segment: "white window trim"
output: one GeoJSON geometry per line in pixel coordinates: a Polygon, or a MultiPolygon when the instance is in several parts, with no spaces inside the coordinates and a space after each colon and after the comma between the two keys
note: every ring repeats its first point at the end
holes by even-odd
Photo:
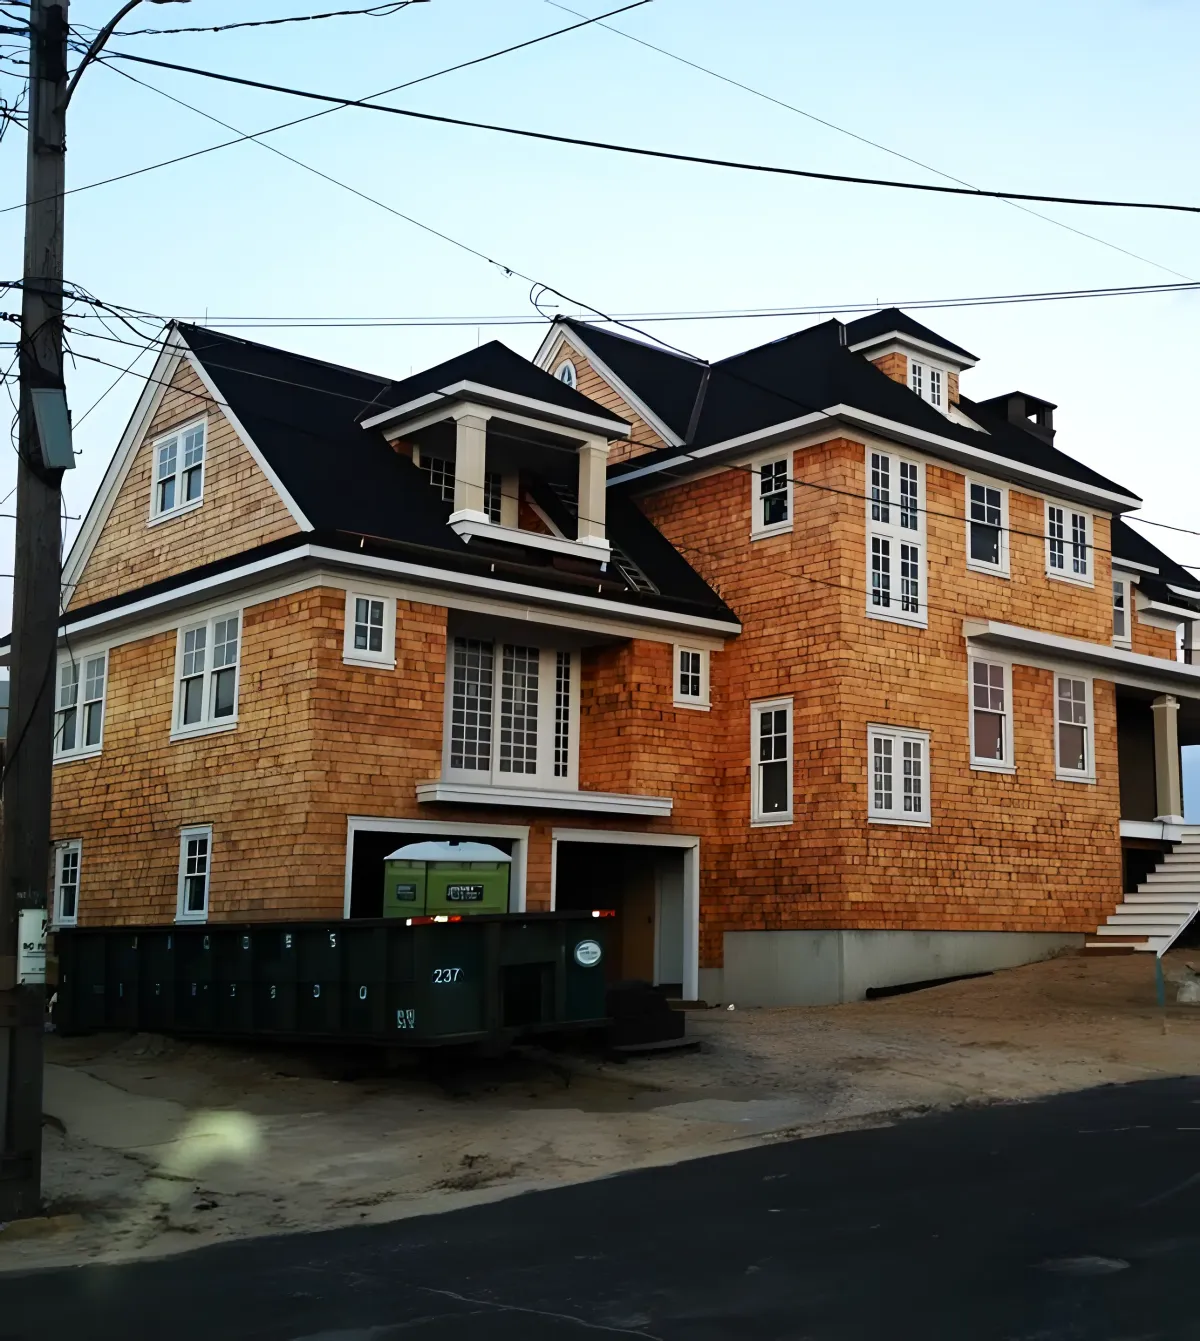
{"type": "Polygon", "coordinates": [[[74,654],[59,658],[56,664],[54,683],[54,731],[53,764],[66,763],[96,757],[102,753],[109,692],[109,657],[107,648],[89,648],[85,650],[73,650],[74,654]],[[101,714],[100,741],[94,745],[79,745],[69,750],[60,750],[58,742],[59,689],[62,668],[74,662],[79,668],[79,679],[76,705],[77,713],[77,738],[82,740],[85,679],[84,674],[87,662],[100,656],[104,658],[104,693],[101,699],[101,714]]]}
{"type": "Polygon", "coordinates": [[[1009,488],[998,481],[979,476],[968,475],[965,480],[964,493],[966,524],[965,531],[966,565],[969,571],[1010,579],[1009,488]],[[971,548],[972,519],[971,514],[971,485],[998,490],[1001,498],[1000,547],[1000,562],[992,564],[972,557],[971,548]]]}
{"type": "Polygon", "coordinates": [[[1092,677],[1073,670],[1056,670],[1052,672],[1055,773],[1057,780],[1092,785],[1096,784],[1094,710],[1094,685],[1092,677]],[[1087,770],[1081,771],[1064,768],[1061,761],[1059,730],[1060,726],[1058,684],[1059,679],[1081,680],[1085,686],[1087,758],[1087,770]]]}
{"type": "Polygon", "coordinates": [[[378,590],[371,590],[364,587],[357,587],[346,590],[343,650],[343,663],[372,668],[394,669],[396,665],[395,645],[396,625],[396,599],[378,590]],[[355,602],[359,599],[384,602],[382,650],[378,652],[354,648],[355,602]]]}
{"type": "Polygon", "coordinates": [[[907,368],[906,372],[908,388],[938,412],[947,415],[949,410],[949,383],[950,369],[940,362],[932,361],[925,355],[916,356],[910,351],[905,351],[907,358],[907,368]],[[931,386],[930,372],[936,372],[940,375],[941,397],[940,403],[933,401],[930,394],[931,386]],[[914,385],[914,365],[919,365],[923,371],[921,388],[919,392],[914,385]]]}
{"type": "Polygon", "coordinates": [[[54,875],[54,888],[52,925],[56,927],[73,926],[77,924],[82,880],[82,840],[74,839],[55,843],[53,847],[54,875]],[[61,867],[63,853],[73,850],[78,856],[75,907],[74,915],[69,918],[63,916],[62,905],[61,867]]]}
{"type": "Polygon", "coordinates": [[[446,689],[444,696],[442,767],[441,781],[445,783],[466,783],[501,791],[578,791],[581,702],[581,651],[577,648],[554,646],[536,641],[517,645],[538,647],[537,773],[531,774],[503,773],[499,767],[501,687],[503,647],[516,641],[508,637],[489,637],[459,630],[447,638],[446,689]],[[451,768],[454,659],[455,640],[460,637],[474,638],[491,643],[493,651],[492,733],[489,770],[451,768]],[[565,777],[554,776],[554,759],[557,659],[559,651],[571,653],[570,713],[568,723],[568,771],[565,777]]]}
{"type": "Polygon", "coordinates": [[[869,824],[924,828],[931,828],[931,766],[930,731],[906,728],[869,722],[867,729],[866,783],[867,787],[867,816],[869,824]],[[892,811],[884,812],[876,811],[874,806],[873,763],[875,738],[888,736],[894,741],[893,758],[893,797],[902,796],[903,775],[902,760],[902,745],[905,740],[922,742],[924,771],[922,799],[926,810],[922,816],[910,816],[892,811]]]}
{"type": "Polygon", "coordinates": [[[555,365],[553,373],[554,377],[565,385],[573,389],[578,389],[578,372],[575,364],[571,358],[563,358],[555,365]],[[564,370],[569,368],[570,372],[569,379],[562,375],[564,370]]]}
{"type": "Polygon", "coordinates": [[[791,825],[794,821],[794,785],[795,753],[793,700],[790,696],[750,702],[750,711],[751,827],[764,827],[791,825]],[[764,814],[761,808],[761,788],[759,778],[759,718],[764,712],[785,709],[787,714],[788,759],[787,764],[788,805],[786,811],[764,814]]]}
{"type": "MultiPolygon", "coordinates": [[[[203,503],[208,477],[210,439],[207,416],[203,415],[159,435],[152,443],[151,474],[151,491],[148,526],[157,525],[198,509],[203,503]],[[158,510],[158,452],[160,445],[172,438],[178,438],[181,452],[183,438],[197,427],[202,427],[204,438],[204,451],[201,470],[201,488],[199,497],[162,511],[158,510]]],[[[177,489],[183,473],[182,457],[178,457],[176,470],[177,489]]]]}
{"type": "Polygon", "coordinates": [[[928,571],[926,529],[927,487],[925,465],[923,461],[908,454],[869,444],[865,447],[865,582],[866,613],[868,618],[919,628],[928,627],[928,571]],[[872,537],[887,539],[891,544],[892,603],[886,610],[872,604],[872,537]],[[896,520],[885,523],[873,520],[871,492],[871,455],[886,456],[890,462],[889,509],[896,520]],[[901,555],[899,546],[903,543],[915,544],[919,552],[919,610],[915,613],[901,610],[901,555]],[[918,498],[917,527],[915,531],[899,527],[901,461],[916,466],[918,473],[918,498]]]}
{"type": "Polygon", "coordinates": [[[1112,576],[1113,585],[1121,584],[1124,591],[1124,606],[1126,633],[1122,636],[1117,635],[1114,628],[1112,643],[1114,647],[1126,650],[1132,650],[1132,629],[1135,615],[1134,590],[1137,578],[1114,570],[1112,576]]]}
{"type": "Polygon", "coordinates": [[[751,539],[755,540],[792,532],[794,525],[794,453],[792,447],[758,455],[751,463],[751,539]],[[761,522],[761,501],[760,490],[761,468],[766,465],[781,461],[785,462],[787,520],[767,525],[761,522]]]}
{"type": "Polygon", "coordinates": [[[673,701],[676,708],[705,711],[710,710],[709,650],[685,644],[673,644],[673,701]],[[700,657],[700,697],[683,696],[680,690],[680,657],[683,652],[698,653],[700,657]]]}
{"type": "Polygon", "coordinates": [[[175,919],[177,923],[203,923],[208,921],[211,898],[211,882],[213,851],[213,826],[208,824],[188,826],[180,830],[179,853],[177,883],[177,906],[175,919]],[[204,835],[208,840],[205,882],[205,897],[203,913],[185,912],[185,901],[186,849],[188,838],[204,835]]]}
{"type": "Polygon", "coordinates": [[[179,624],[176,630],[177,640],[174,668],[174,685],[170,740],[174,742],[227,732],[237,728],[240,711],[240,687],[244,650],[245,621],[243,607],[236,605],[222,605],[179,624]],[[210,717],[211,685],[212,627],[215,621],[235,614],[238,620],[238,652],[234,680],[234,708],[231,716],[218,719],[210,717]],[[204,713],[200,722],[186,726],[180,724],[183,679],[184,633],[201,625],[207,626],[204,713]]]}
{"type": "Polygon", "coordinates": [[[970,746],[970,767],[972,771],[1015,774],[1016,770],[1014,754],[1014,734],[1012,680],[1012,664],[1004,658],[981,653],[969,656],[967,674],[968,702],[968,727],[970,746]],[[1002,666],[1004,671],[1005,720],[1004,725],[1004,741],[1005,759],[1001,761],[977,757],[975,743],[974,666],[978,663],[1002,666]]]}
{"type": "Polygon", "coordinates": [[[1095,571],[1094,516],[1080,505],[1046,497],[1044,501],[1045,571],[1049,578],[1078,586],[1093,587],[1095,571]],[[1083,577],[1069,570],[1072,559],[1071,514],[1085,516],[1087,573],[1083,577]],[[1062,508],[1064,521],[1064,568],[1060,570],[1051,567],[1051,546],[1049,509],[1062,508]]]}

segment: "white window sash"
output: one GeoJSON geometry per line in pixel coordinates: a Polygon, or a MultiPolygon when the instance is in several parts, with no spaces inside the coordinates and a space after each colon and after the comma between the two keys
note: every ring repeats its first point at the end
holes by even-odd
{"type": "Polygon", "coordinates": [[[1057,780],[1092,783],[1096,781],[1094,726],[1094,689],[1092,680],[1084,675],[1054,673],[1053,681],[1054,703],[1054,745],[1057,780]],[[1069,728],[1072,741],[1078,738],[1077,732],[1082,731],[1084,767],[1079,768],[1064,758],[1064,726],[1069,728]],[[1062,687],[1066,684],[1082,687],[1082,700],[1078,699],[1073,687],[1070,702],[1072,706],[1070,719],[1064,714],[1065,698],[1062,687]]]}
{"type": "Polygon", "coordinates": [[[537,685],[536,710],[512,712],[529,706],[523,694],[505,690],[505,648],[529,649],[530,644],[459,634],[448,639],[443,744],[443,777],[484,786],[578,789],[581,652],[553,647],[534,647],[537,685]],[[566,705],[559,702],[564,674],[570,691],[566,705]],[[527,770],[529,748],[533,749],[533,772],[527,770]],[[480,685],[487,690],[482,696],[477,692],[480,685]]]}
{"type": "Polygon", "coordinates": [[[968,726],[970,745],[970,765],[972,770],[1010,773],[1015,772],[1012,685],[1012,669],[1009,663],[985,657],[968,660],[967,690],[968,694],[968,726]],[[999,760],[992,755],[980,752],[981,743],[977,739],[977,712],[1000,718],[1000,738],[1003,756],[999,760]],[[990,695],[987,707],[977,701],[976,682],[976,666],[984,666],[1001,671],[1000,708],[993,708],[990,695]]]}
{"type": "Polygon", "coordinates": [[[789,698],[762,701],[750,704],[751,824],[755,826],[791,824],[794,817],[794,747],[793,700],[789,698]],[[785,783],[783,808],[765,809],[765,802],[769,779],[771,788],[780,773],[785,783]],[[782,713],[782,730],[769,732],[770,758],[764,758],[763,720],[770,713],[773,727],[780,724],[780,719],[774,715],[782,713]],[[772,767],[772,774],[766,774],[765,767],[772,767]]]}
{"type": "Polygon", "coordinates": [[[1084,586],[1094,586],[1094,520],[1092,514],[1082,511],[1076,506],[1056,500],[1045,500],[1045,551],[1046,573],[1051,578],[1084,586]]]}
{"type": "Polygon", "coordinates": [[[211,825],[185,827],[180,832],[176,922],[204,922],[209,918],[213,843],[211,825]],[[199,901],[195,898],[198,892],[202,895],[199,901]]]}
{"type": "Polygon", "coordinates": [[[709,670],[709,650],[676,644],[673,649],[673,706],[694,709],[706,709],[710,707],[709,670]]]}
{"type": "Polygon", "coordinates": [[[151,523],[172,517],[200,506],[203,501],[207,472],[209,443],[206,417],[182,425],[152,442],[150,518],[151,523]],[[186,497],[191,481],[198,481],[193,498],[186,497]],[[169,456],[164,462],[163,453],[173,448],[169,456]]]}
{"type": "Polygon", "coordinates": [[[925,471],[921,463],[895,453],[866,448],[867,493],[866,511],[866,611],[870,617],[922,627],[927,626],[927,587],[925,471]]]}
{"type": "Polygon", "coordinates": [[[81,876],[81,852],[82,844],[80,840],[71,840],[54,845],[54,891],[53,922],[55,926],[75,926],[78,918],[81,876]],[[65,907],[65,898],[68,887],[73,890],[73,905],[69,913],[65,907]],[[69,872],[73,877],[73,882],[65,879],[69,872]]]}
{"type": "Polygon", "coordinates": [[[171,736],[173,740],[234,729],[238,723],[240,694],[240,670],[243,653],[243,611],[226,608],[204,619],[191,622],[179,628],[177,638],[173,726],[171,736]],[[232,711],[222,713],[217,710],[228,699],[232,711]],[[230,642],[235,642],[232,661],[228,661],[230,642]],[[199,712],[190,720],[184,719],[194,711],[195,704],[199,712]]]}
{"type": "Polygon", "coordinates": [[[58,663],[54,685],[54,730],[53,755],[55,762],[90,757],[102,752],[108,688],[108,650],[89,649],[80,651],[58,663]],[[69,678],[73,668],[73,686],[69,678]]]}
{"type": "Polygon", "coordinates": [[[925,731],[870,724],[867,730],[867,818],[870,823],[917,827],[931,827],[930,786],[930,734],[925,731]]]}
{"type": "Polygon", "coordinates": [[[793,529],[794,510],[793,461],[791,452],[784,452],[761,458],[752,465],[750,475],[752,494],[751,534],[753,539],[789,532],[793,529]],[[782,498],[782,509],[785,515],[782,519],[768,522],[766,516],[768,499],[782,498]],[[765,483],[779,484],[780,488],[769,488],[767,495],[762,492],[765,483]]]}
{"type": "Polygon", "coordinates": [[[1134,611],[1133,581],[1129,578],[1113,576],[1113,645],[1127,649],[1132,646],[1132,626],[1134,611]],[[1124,627],[1118,632],[1118,612],[1124,627]],[[1118,611],[1118,594],[1121,604],[1118,611]]]}
{"type": "Polygon", "coordinates": [[[968,476],[965,483],[966,551],[966,563],[969,570],[1005,577],[1010,576],[1009,513],[1009,491],[1007,487],[991,480],[968,476]],[[975,553],[975,534],[977,526],[981,531],[981,539],[986,539],[989,532],[995,529],[998,559],[994,562],[975,553]],[[998,495],[998,521],[989,520],[996,514],[997,503],[992,495],[998,495]],[[982,490],[982,498],[975,497],[982,490]]]}
{"type": "Polygon", "coordinates": [[[381,591],[358,587],[347,591],[344,620],[343,660],[345,664],[394,669],[396,664],[395,647],[396,602],[394,598],[381,591]],[[382,625],[379,629],[379,650],[370,647],[372,628],[372,604],[382,606],[382,625]],[[368,619],[364,629],[359,617],[359,601],[366,602],[368,619]],[[364,648],[357,645],[360,630],[365,631],[368,645],[364,648]]]}

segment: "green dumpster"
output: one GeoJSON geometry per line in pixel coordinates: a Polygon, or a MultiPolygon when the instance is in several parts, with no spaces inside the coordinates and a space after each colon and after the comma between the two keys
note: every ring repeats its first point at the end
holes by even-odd
{"type": "Polygon", "coordinates": [[[409,917],[423,915],[502,913],[508,912],[511,863],[510,855],[489,844],[466,841],[425,841],[404,845],[384,859],[385,877],[383,911],[385,917],[409,917]]]}

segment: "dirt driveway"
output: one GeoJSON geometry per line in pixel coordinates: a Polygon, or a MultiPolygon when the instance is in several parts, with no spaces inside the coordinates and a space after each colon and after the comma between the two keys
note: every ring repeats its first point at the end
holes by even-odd
{"type": "MultiPolygon", "coordinates": [[[[587,1056],[523,1052],[500,1063],[411,1064],[388,1074],[372,1056],[210,1046],[141,1035],[47,1040],[45,1188],[52,1214],[49,1228],[31,1236],[19,1225],[0,1231],[0,1270],[176,1251],[231,1237],[385,1220],[734,1148],[739,1144],[887,1122],[940,1106],[1023,1099],[1111,1082],[1200,1072],[1200,1007],[1155,1008],[1153,959],[1139,955],[1104,959],[1074,956],[885,1000],[825,1008],[691,1012],[688,1029],[699,1050],[617,1063],[587,1056]]],[[[1168,962],[1168,974],[1181,967],[1185,952],[1168,962]]]]}

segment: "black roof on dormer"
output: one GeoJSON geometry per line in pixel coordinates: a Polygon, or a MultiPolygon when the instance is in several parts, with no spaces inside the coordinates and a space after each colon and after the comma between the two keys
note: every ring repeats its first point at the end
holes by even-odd
{"type": "Polygon", "coordinates": [[[899,308],[889,307],[846,323],[847,343],[851,346],[897,331],[933,345],[952,354],[958,355],[973,362],[977,361],[976,356],[917,321],[899,308]]]}

